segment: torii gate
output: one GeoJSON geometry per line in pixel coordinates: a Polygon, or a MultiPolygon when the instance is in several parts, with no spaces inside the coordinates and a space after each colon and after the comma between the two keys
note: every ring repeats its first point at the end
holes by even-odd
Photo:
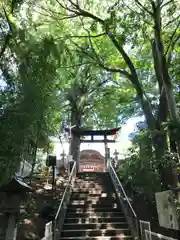
{"type": "MultiPolygon", "coordinates": [[[[105,151],[105,172],[107,168],[107,163],[109,156],[109,152],[108,143],[115,143],[115,139],[108,139],[109,136],[115,136],[117,132],[122,128],[119,127],[117,128],[101,130],[94,130],[79,128],[72,128],[71,130],[71,134],[75,136],[80,136],[80,143],[104,143],[105,151]],[[101,139],[95,139],[96,136],[101,137],[103,138],[101,139]],[[90,139],[84,139],[84,137],[88,137],[86,136],[90,136],[90,139]]],[[[70,132],[70,129],[65,129],[69,132],[70,132]]]]}

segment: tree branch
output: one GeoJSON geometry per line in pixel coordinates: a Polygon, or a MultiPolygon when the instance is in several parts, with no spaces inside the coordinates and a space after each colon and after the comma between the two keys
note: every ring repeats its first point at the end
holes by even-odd
{"type": "Polygon", "coordinates": [[[99,91],[99,87],[100,88],[110,81],[109,79],[105,79],[104,81],[100,82],[93,88],[89,91],[89,94],[91,94],[97,91],[98,89],[99,91]]]}
{"type": "Polygon", "coordinates": [[[81,35],[81,36],[79,35],[75,36],[77,35],[71,36],[68,37],[72,38],[97,38],[103,36],[107,35],[106,34],[106,32],[101,33],[96,35],[81,35]]]}
{"type": "Polygon", "coordinates": [[[71,40],[71,41],[77,48],[81,50],[81,54],[82,52],[86,57],[88,54],[88,58],[89,56],[92,60],[96,61],[96,64],[101,67],[105,70],[108,71],[116,73],[114,72],[116,72],[121,74],[125,76],[126,77],[128,77],[128,79],[131,79],[131,74],[124,70],[117,68],[113,67],[109,67],[105,66],[100,58],[96,52],[94,48],[93,49],[91,45],[91,49],[92,49],[95,56],[95,58],[86,50],[78,45],[78,44],[71,40]]]}
{"type": "MultiPolygon", "coordinates": [[[[172,0],[169,1],[165,3],[161,6],[161,9],[168,5],[169,4],[173,2],[172,0]]],[[[162,2],[163,4],[163,1],[162,2]]]]}
{"type": "Polygon", "coordinates": [[[173,40],[179,27],[180,27],[180,21],[179,21],[174,31],[175,32],[173,32],[168,45],[166,50],[165,55],[166,56],[169,51],[169,49],[173,46],[171,45],[175,45],[173,42],[173,40]]]}
{"type": "MultiPolygon", "coordinates": [[[[126,1],[123,0],[124,7],[125,5],[128,9],[129,10],[133,12],[138,15],[142,14],[141,13],[141,12],[139,12],[133,9],[133,6],[130,7],[127,3],[126,5],[126,1]]],[[[147,21],[149,20],[145,19],[144,15],[145,17],[145,13],[143,16],[143,20],[146,24],[151,25],[151,24],[150,20],[149,22],[147,21]]],[[[141,9],[139,10],[141,11],[141,9]]]]}
{"type": "Polygon", "coordinates": [[[81,15],[81,16],[90,18],[102,24],[104,24],[104,20],[94,14],[93,14],[90,12],[81,8],[80,7],[78,3],[76,5],[73,1],[69,0],[69,1],[73,6],[76,9],[72,9],[67,6],[68,5],[64,6],[60,1],[61,0],[56,0],[63,9],[67,10],[76,14],[79,16],[81,15]]]}
{"type": "Polygon", "coordinates": [[[0,60],[4,54],[5,51],[9,43],[11,37],[9,33],[8,35],[6,35],[4,43],[0,51],[0,60]]]}
{"type": "Polygon", "coordinates": [[[72,38],[97,38],[103,36],[107,35],[106,34],[106,32],[101,33],[96,35],[89,35],[91,36],[87,35],[64,35],[66,36],[55,38],[57,39],[72,38]]]}
{"type": "MultiPolygon", "coordinates": [[[[61,7],[64,9],[74,13],[75,15],[76,13],[78,17],[79,16],[79,12],[75,10],[68,7],[66,3],[66,5],[64,5],[59,1],[61,0],[56,0],[56,1],[60,6],[61,7]]],[[[69,1],[70,3],[70,0],[69,1]]]]}
{"type": "MultiPolygon", "coordinates": [[[[68,14],[62,13],[58,12],[60,11],[55,11],[51,9],[49,9],[37,4],[35,4],[38,8],[44,10],[45,13],[39,12],[36,10],[35,11],[40,14],[44,16],[46,16],[50,17],[55,20],[59,23],[62,20],[70,19],[75,18],[81,15],[76,13],[68,16],[66,15],[68,14]]],[[[57,0],[55,1],[59,3],[58,4],[62,7],[62,4],[58,1],[57,0]]],[[[65,8],[66,10],[66,7],[65,8]]]]}
{"type": "Polygon", "coordinates": [[[131,77],[130,79],[132,83],[135,87],[139,95],[143,95],[143,92],[142,87],[138,79],[137,73],[133,63],[123,48],[118,42],[114,36],[111,32],[108,32],[108,35],[110,39],[123,58],[127,65],[131,73],[131,77]]]}
{"type": "Polygon", "coordinates": [[[93,62],[87,62],[85,63],[81,63],[67,66],[61,66],[58,68],[66,68],[64,69],[69,68],[74,68],[79,67],[85,65],[93,64],[93,62]]]}
{"type": "Polygon", "coordinates": [[[143,5],[140,1],[139,3],[139,0],[135,0],[135,1],[140,8],[152,16],[154,14],[150,11],[144,6],[143,5]]]}
{"type": "MultiPolygon", "coordinates": [[[[108,67],[104,65],[101,59],[98,55],[94,47],[93,48],[93,44],[92,41],[90,37],[90,33],[88,29],[85,30],[88,32],[90,45],[93,52],[96,57],[97,62],[99,66],[103,68],[105,70],[111,72],[115,72],[119,73],[123,75],[129,79],[131,80],[131,76],[132,78],[131,74],[130,74],[125,70],[124,70],[117,68],[108,67]]],[[[84,25],[83,26],[84,28],[84,25]]]]}
{"type": "Polygon", "coordinates": [[[109,7],[109,10],[108,8],[107,13],[109,13],[113,11],[114,11],[115,7],[118,6],[119,2],[120,4],[120,0],[118,0],[114,3],[113,4],[113,5],[109,7]]]}
{"type": "Polygon", "coordinates": [[[171,61],[172,57],[172,51],[173,51],[176,44],[180,39],[180,35],[179,34],[171,45],[171,50],[168,55],[167,60],[167,64],[169,65],[171,61]]]}
{"type": "MultiPolygon", "coordinates": [[[[151,105],[142,87],[141,83],[138,78],[136,70],[132,61],[128,55],[125,51],[123,47],[117,40],[113,34],[113,33],[109,31],[108,27],[105,21],[99,17],[85,10],[80,8],[78,1],[76,4],[70,0],[68,1],[74,6],[75,10],[68,7],[66,9],[82,16],[83,17],[92,18],[90,19],[94,20],[99,23],[104,27],[107,34],[107,35],[113,44],[115,48],[116,48],[127,65],[130,71],[130,76],[128,72],[128,77],[131,76],[130,80],[136,90],[137,94],[139,98],[146,117],[148,122],[148,126],[152,129],[154,128],[154,117],[152,113],[151,105]]],[[[91,45],[91,47],[95,56],[95,58],[86,50],[88,49],[85,50],[76,43],[74,43],[81,52],[89,56],[92,60],[96,60],[98,65],[102,64],[104,65],[102,61],[95,51],[93,49],[91,45]]],[[[126,71],[121,69],[118,71],[122,74],[126,74],[125,76],[127,77],[126,71]]],[[[148,13],[152,15],[152,14],[149,10],[145,8],[144,10],[148,12],[148,13]]],[[[142,7],[142,3],[139,3],[141,7],[142,7]]],[[[90,45],[92,43],[90,37],[90,45]]],[[[62,7],[65,9],[65,6],[62,7]]],[[[55,0],[58,1],[60,0],[55,0]]],[[[139,2],[138,0],[136,1],[139,2]]],[[[71,40],[73,43],[72,39],[71,40]]]]}
{"type": "Polygon", "coordinates": [[[53,19],[57,22],[58,22],[59,26],[60,25],[60,21],[74,18],[78,17],[79,15],[76,14],[68,16],[60,17],[53,15],[55,14],[48,13],[44,13],[39,11],[35,9],[34,11],[39,14],[43,16],[52,18],[53,19]]]}
{"type": "Polygon", "coordinates": [[[103,68],[104,70],[114,73],[119,73],[126,77],[130,80],[132,79],[132,75],[126,71],[118,68],[108,67],[104,65],[102,64],[104,63],[99,63],[99,66],[103,68]]]}
{"type": "MultiPolygon", "coordinates": [[[[104,69],[108,71],[110,70],[113,72],[118,72],[122,74],[132,81],[133,80],[132,84],[133,83],[134,85],[136,80],[137,80],[137,84],[136,88],[137,88],[140,95],[140,91],[142,95],[142,88],[138,80],[137,74],[133,64],[132,62],[126,53],[123,48],[117,41],[111,32],[107,32],[107,34],[110,39],[116,48],[120,53],[123,58],[127,64],[131,72],[131,74],[130,75],[127,71],[120,69],[106,67],[102,62],[102,61],[96,52],[92,45],[92,42],[89,37],[90,42],[91,50],[92,48],[94,55],[95,53],[96,60],[99,66],[103,67],[104,69]],[[131,77],[134,76],[133,78],[131,77]]],[[[88,17],[100,23],[104,26],[104,20],[103,20],[97,16],[83,9],[81,9],[79,5],[71,1],[73,0],[69,0],[70,3],[76,8],[76,12],[82,16],[84,17],[88,17]]],[[[77,47],[81,49],[86,54],[87,54],[93,59],[91,55],[86,52],[85,50],[75,43],[74,43],[77,47]]],[[[90,35],[89,30],[85,29],[88,33],[88,35],[90,35]]],[[[58,2],[60,1],[58,0],[57,0],[58,2]]]]}
{"type": "MultiPolygon", "coordinates": [[[[12,29],[8,18],[8,14],[6,12],[5,8],[3,7],[4,14],[9,27],[10,32],[5,36],[4,44],[3,45],[0,51],[0,60],[3,55],[10,41],[11,37],[12,29]]],[[[13,5],[11,8],[11,14],[13,11],[13,5]]]]}
{"type": "Polygon", "coordinates": [[[164,27],[165,29],[167,27],[175,21],[179,19],[180,17],[180,13],[178,16],[168,22],[164,27]]]}

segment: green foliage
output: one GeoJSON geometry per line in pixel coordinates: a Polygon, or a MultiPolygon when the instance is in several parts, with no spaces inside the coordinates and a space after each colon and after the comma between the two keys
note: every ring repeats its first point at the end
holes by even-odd
{"type": "MultiPolygon", "coordinates": [[[[37,1],[4,1],[0,8],[1,29],[0,34],[0,72],[1,76],[0,80],[4,85],[0,90],[0,139],[2,139],[0,154],[1,158],[0,182],[5,182],[17,169],[25,151],[32,157],[35,148],[41,148],[46,151],[49,145],[48,136],[57,135],[60,122],[70,123],[73,114],[80,126],[99,128],[110,128],[119,125],[123,120],[135,115],[145,114],[146,119],[150,116],[152,125],[147,127],[152,131],[142,132],[134,144],[134,148],[140,149],[140,153],[132,155],[123,169],[123,177],[128,180],[128,170],[132,178],[132,184],[141,194],[144,190],[149,199],[155,190],[149,181],[152,177],[155,187],[159,180],[157,171],[158,165],[171,166],[176,166],[170,162],[172,158],[176,161],[176,157],[162,148],[162,156],[156,160],[154,156],[154,137],[159,129],[163,128],[163,122],[168,122],[168,130],[172,125],[175,132],[172,139],[178,141],[178,120],[175,125],[167,119],[159,119],[160,101],[160,97],[162,93],[161,80],[156,72],[157,58],[153,56],[152,45],[155,37],[153,16],[147,12],[153,10],[150,1],[143,1],[143,7],[135,0],[121,1],[97,1],[78,2],[72,5],[72,1],[41,0],[37,1]],[[130,60],[137,76],[137,83],[132,75],[132,69],[128,63],[127,56],[130,60]]],[[[174,91],[177,103],[179,104],[179,81],[180,77],[179,66],[179,60],[180,43],[177,13],[179,9],[177,1],[169,1],[167,5],[162,7],[162,29],[160,33],[164,46],[164,55],[167,61],[168,71],[174,86],[174,91]]],[[[161,109],[171,111],[166,101],[161,109]]]]}
{"type": "Polygon", "coordinates": [[[134,192],[138,195],[142,195],[149,201],[153,201],[155,192],[161,191],[161,180],[159,176],[159,173],[157,168],[156,161],[154,161],[154,157],[152,151],[152,147],[150,135],[148,131],[143,129],[133,141],[133,144],[128,153],[128,158],[127,158],[125,163],[119,167],[118,172],[118,174],[120,178],[123,182],[126,188],[126,186],[131,189],[130,190],[134,192]]]}
{"type": "Polygon", "coordinates": [[[160,181],[158,172],[154,170],[150,164],[150,160],[148,157],[143,159],[138,156],[139,155],[133,154],[128,160],[127,158],[127,162],[122,165],[118,170],[118,174],[120,178],[123,182],[126,188],[126,186],[127,186],[137,194],[142,195],[144,195],[148,200],[152,200],[154,196],[155,193],[161,191],[161,181],[160,181]]]}
{"type": "MultiPolygon", "coordinates": [[[[134,192],[138,195],[143,195],[147,200],[152,201],[154,198],[154,194],[162,190],[162,185],[163,185],[161,177],[161,173],[168,170],[172,169],[176,169],[176,173],[179,173],[179,169],[178,158],[177,153],[172,153],[167,150],[157,161],[154,150],[152,147],[152,140],[149,131],[143,129],[139,134],[133,141],[133,146],[129,149],[128,156],[125,163],[119,167],[118,172],[119,177],[127,188],[134,192]]],[[[173,176],[169,175],[170,179],[173,176]]]]}
{"type": "MultiPolygon", "coordinates": [[[[120,178],[123,182],[125,187],[127,186],[132,191],[140,195],[144,195],[147,199],[152,201],[154,197],[154,193],[160,191],[161,189],[161,181],[157,170],[152,163],[152,156],[139,154],[138,144],[137,141],[129,151],[129,156],[124,164],[120,166],[118,170],[118,174],[120,178]]],[[[143,144],[143,151],[147,153],[144,148],[147,144],[143,144]]]]}
{"type": "MultiPolygon", "coordinates": [[[[18,170],[20,162],[24,156],[28,155],[23,153],[30,147],[34,149],[38,147],[43,148],[48,144],[48,136],[56,133],[57,127],[57,123],[55,123],[56,114],[58,106],[56,100],[56,69],[55,67],[56,63],[53,58],[52,49],[54,47],[52,38],[47,37],[38,41],[31,37],[29,41],[26,41],[26,45],[22,42],[18,47],[15,45],[10,46],[15,58],[12,58],[12,64],[14,67],[14,71],[11,70],[11,66],[8,65],[5,58],[2,68],[2,77],[5,82],[5,88],[1,90],[2,101],[1,108],[2,112],[0,120],[0,137],[1,139],[0,162],[1,167],[0,172],[0,184],[4,183],[18,170]]],[[[31,158],[34,158],[32,151],[29,151],[31,158]]]]}

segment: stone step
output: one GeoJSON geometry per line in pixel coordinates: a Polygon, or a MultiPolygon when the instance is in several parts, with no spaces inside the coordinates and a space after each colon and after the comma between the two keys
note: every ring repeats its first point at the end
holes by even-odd
{"type": "Polygon", "coordinates": [[[73,190],[67,210],[62,231],[60,239],[63,240],[69,240],[71,239],[78,240],[132,240],[133,239],[125,217],[118,200],[110,177],[108,173],[96,173],[77,173],[77,177],[74,185],[73,190]]]}
{"type": "Polygon", "coordinates": [[[78,182],[91,182],[103,184],[105,182],[109,181],[111,179],[110,176],[100,177],[93,176],[89,177],[88,176],[86,177],[78,177],[80,176],[76,177],[75,181],[78,182]]]}
{"type": "Polygon", "coordinates": [[[81,185],[88,185],[89,187],[89,185],[93,187],[96,185],[97,186],[104,186],[104,183],[102,182],[96,182],[92,180],[92,181],[87,180],[89,181],[78,180],[80,181],[75,181],[74,184],[78,186],[81,185]]]}
{"type": "Polygon", "coordinates": [[[87,187],[85,186],[93,188],[97,186],[100,187],[104,187],[104,184],[102,183],[88,182],[76,182],[75,181],[74,186],[82,187],[84,187],[82,186],[87,187]]]}
{"type": "Polygon", "coordinates": [[[114,207],[114,204],[118,204],[118,200],[114,198],[115,199],[103,198],[105,199],[101,198],[102,199],[97,198],[96,199],[86,200],[72,200],[70,201],[70,205],[68,206],[79,205],[95,205],[100,204],[104,206],[105,205],[113,205],[114,207]]]}
{"type": "Polygon", "coordinates": [[[128,229],[128,227],[127,223],[123,222],[122,223],[120,222],[116,222],[112,223],[80,223],[76,224],[72,223],[65,223],[63,227],[64,230],[72,230],[76,229],[75,230],[79,229],[83,230],[90,229],[92,230],[97,229],[106,229],[110,228],[115,229],[128,229]]]}
{"type": "Polygon", "coordinates": [[[94,208],[90,206],[91,207],[87,207],[87,208],[82,206],[81,208],[77,208],[77,207],[72,208],[68,207],[67,212],[70,213],[68,212],[75,213],[84,213],[88,212],[86,213],[91,212],[97,213],[110,212],[116,212],[121,210],[117,208],[109,208],[103,207],[105,208],[101,207],[98,208],[94,207],[94,208]]]}
{"type": "Polygon", "coordinates": [[[82,203],[72,204],[72,203],[68,205],[68,208],[72,209],[76,208],[74,209],[100,209],[102,208],[104,212],[104,208],[107,209],[107,208],[110,209],[118,208],[118,203],[114,202],[116,203],[108,202],[110,203],[106,202],[103,203],[99,202],[95,203],[89,202],[91,203],[82,203]]]}
{"type": "Polygon", "coordinates": [[[87,192],[83,192],[85,193],[73,193],[71,197],[70,201],[74,199],[78,200],[79,199],[102,199],[106,198],[110,199],[114,198],[114,199],[116,198],[116,194],[115,193],[111,193],[95,194],[90,194],[87,192]]]}
{"type": "Polygon", "coordinates": [[[118,237],[110,236],[105,236],[91,237],[87,237],[83,236],[85,237],[61,237],[60,240],[132,240],[134,239],[130,236],[122,236],[118,237]]]}
{"type": "Polygon", "coordinates": [[[92,176],[94,175],[88,176],[83,176],[85,177],[78,175],[77,174],[76,180],[90,180],[88,181],[96,180],[100,182],[101,182],[108,179],[110,176],[109,175],[105,176],[94,176],[96,175],[92,176]]]}
{"type": "Polygon", "coordinates": [[[76,191],[74,192],[78,191],[81,192],[82,191],[86,191],[84,192],[88,191],[89,192],[90,191],[96,190],[100,191],[98,190],[104,191],[104,187],[103,186],[99,186],[98,188],[98,186],[94,187],[80,187],[74,186],[73,188],[73,192],[76,191]]]}
{"type": "Polygon", "coordinates": [[[95,181],[92,179],[93,180],[88,179],[90,180],[86,179],[78,179],[76,178],[74,182],[75,183],[80,184],[78,183],[82,184],[80,183],[85,184],[98,184],[103,185],[104,184],[102,180],[101,181],[99,180],[95,181]]]}
{"type": "Polygon", "coordinates": [[[109,180],[111,178],[108,176],[101,177],[95,176],[88,176],[82,177],[84,176],[78,176],[76,179],[76,181],[81,181],[79,180],[86,181],[93,181],[98,183],[102,183],[109,180]]]}
{"type": "Polygon", "coordinates": [[[104,189],[93,189],[95,188],[91,189],[89,189],[83,188],[85,189],[81,188],[83,189],[79,188],[73,188],[73,190],[72,194],[76,193],[81,194],[83,193],[88,194],[96,194],[100,195],[105,194],[109,194],[109,195],[113,193],[111,192],[106,192],[102,190],[104,189]]]}
{"type": "Polygon", "coordinates": [[[116,217],[103,217],[105,218],[99,217],[90,217],[84,218],[86,217],[82,218],[65,218],[65,222],[63,222],[69,224],[73,223],[77,223],[75,224],[80,223],[110,223],[117,222],[126,223],[125,217],[123,216],[116,216],[118,217],[114,216],[116,217]]]}
{"type": "Polygon", "coordinates": [[[72,186],[74,186],[74,188],[83,188],[83,189],[87,188],[91,188],[92,190],[92,188],[97,189],[101,189],[99,188],[104,189],[104,186],[100,184],[95,183],[95,184],[90,183],[86,184],[82,183],[76,183],[72,186]]]}
{"type": "Polygon", "coordinates": [[[111,192],[112,193],[108,192],[104,192],[101,194],[97,193],[99,194],[94,193],[94,194],[86,192],[76,192],[72,193],[72,194],[70,198],[70,201],[75,200],[76,200],[78,199],[76,198],[80,198],[78,200],[86,200],[90,199],[89,200],[95,199],[94,200],[100,199],[102,200],[109,199],[107,200],[117,199],[117,195],[116,194],[111,192]]]}
{"type": "Polygon", "coordinates": [[[98,188],[96,187],[101,188],[99,187],[104,188],[103,184],[91,183],[75,183],[74,186],[80,188],[98,188]]]}
{"type": "MultiPolygon", "coordinates": [[[[78,176],[75,180],[75,183],[96,183],[94,180],[95,179],[90,179],[84,178],[86,179],[82,178],[78,178],[78,176]]],[[[102,178],[101,180],[99,179],[97,179],[97,183],[101,184],[103,184],[102,178]]]]}
{"type": "Polygon", "coordinates": [[[96,185],[105,186],[106,183],[107,185],[108,186],[113,186],[113,185],[110,179],[102,180],[100,180],[96,179],[98,180],[94,179],[76,179],[74,183],[77,184],[92,184],[93,186],[96,185]]]}
{"type": "Polygon", "coordinates": [[[91,212],[93,211],[87,212],[83,212],[83,211],[79,213],[77,212],[72,212],[67,210],[67,213],[66,218],[104,218],[119,217],[124,217],[124,215],[122,211],[108,212],[91,212]]]}
{"type": "Polygon", "coordinates": [[[78,237],[88,237],[95,236],[93,237],[104,236],[116,236],[120,237],[121,235],[124,236],[129,236],[131,235],[130,230],[126,228],[124,230],[123,228],[115,229],[111,227],[112,228],[98,229],[74,229],[64,230],[64,228],[61,232],[61,237],[69,237],[73,236],[78,237]]]}
{"type": "Polygon", "coordinates": [[[107,177],[108,176],[109,178],[109,173],[107,172],[78,172],[77,175],[77,177],[84,177],[82,178],[87,177],[93,177],[91,176],[96,177],[102,177],[100,178],[105,177],[107,177]]]}

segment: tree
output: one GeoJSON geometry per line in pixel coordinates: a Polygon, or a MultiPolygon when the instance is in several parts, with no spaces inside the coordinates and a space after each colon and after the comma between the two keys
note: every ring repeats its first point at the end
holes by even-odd
{"type": "Polygon", "coordinates": [[[1,112],[2,110],[0,121],[1,121],[0,132],[2,148],[0,152],[1,166],[1,177],[0,181],[2,185],[18,170],[20,162],[28,153],[31,157],[32,171],[35,165],[37,148],[41,145],[42,148],[42,141],[47,142],[49,135],[55,132],[57,126],[53,125],[53,119],[57,110],[56,93],[55,87],[56,83],[56,64],[53,57],[53,50],[54,46],[52,38],[46,37],[42,39],[36,39],[31,35],[21,29],[15,28],[16,37],[15,41],[18,45],[13,42],[8,45],[10,51],[5,54],[4,61],[1,67],[2,74],[1,76],[5,83],[5,86],[1,93],[2,99],[1,112]],[[9,59],[11,55],[11,65],[6,62],[6,58],[9,59]],[[3,96],[9,97],[5,103],[3,100],[3,96]],[[13,71],[11,70],[13,65],[13,71]]]}
{"type": "MultiPolygon", "coordinates": [[[[61,120],[67,119],[69,114],[71,115],[71,124],[76,123],[76,127],[85,126],[93,126],[94,113],[93,106],[100,110],[96,116],[98,120],[97,127],[103,122],[105,127],[111,122],[114,115],[110,117],[103,113],[107,108],[107,106],[103,109],[100,103],[105,100],[109,103],[112,102],[115,107],[117,98],[124,98],[123,103],[116,108],[121,108],[125,101],[124,95],[125,89],[116,93],[114,98],[111,102],[110,88],[105,84],[113,79],[111,76],[97,67],[86,64],[87,59],[81,54],[75,57],[64,42],[57,40],[58,35],[52,31],[55,37],[48,36],[43,29],[37,37],[37,30],[39,33],[39,27],[45,27],[43,23],[44,19],[39,19],[37,25],[33,24],[33,19],[27,11],[25,16],[20,14],[16,15],[17,19],[11,22],[11,26],[14,36],[7,46],[8,51],[3,55],[3,62],[1,65],[2,75],[5,85],[1,95],[2,104],[1,133],[2,139],[9,139],[3,142],[4,150],[1,154],[3,167],[2,172],[6,169],[6,173],[2,175],[1,184],[10,178],[18,169],[21,159],[28,159],[32,164],[32,173],[36,160],[36,155],[37,149],[49,143],[47,139],[50,134],[57,134],[60,117],[64,115],[61,120]],[[80,65],[71,69],[61,66],[73,61],[75,63],[78,61],[82,61],[80,65]],[[7,157],[16,153],[16,161],[7,157]],[[68,52],[68,58],[66,54],[62,55],[62,47],[68,52]],[[13,64],[15,71],[10,71],[13,64]],[[64,101],[69,105],[64,108],[64,101]],[[25,19],[28,19],[28,24],[25,25],[25,19]],[[11,64],[8,63],[11,55],[11,64]],[[58,103],[60,106],[60,113],[58,113],[59,109],[58,103]],[[5,121],[8,115],[9,121],[5,121]]],[[[78,151],[74,150],[79,143],[78,141],[73,141],[71,151],[76,158],[78,151]]],[[[28,5],[24,4],[22,9],[28,5]]],[[[116,92],[115,87],[111,87],[116,92]]],[[[134,93],[130,91],[132,95],[131,98],[134,93]]]]}
{"type": "MultiPolygon", "coordinates": [[[[131,82],[136,91],[138,97],[148,125],[151,135],[152,141],[157,159],[161,158],[167,148],[166,138],[162,128],[162,122],[167,121],[168,111],[172,120],[176,122],[178,117],[175,100],[172,93],[173,89],[168,72],[170,67],[166,62],[168,57],[164,54],[168,51],[168,56],[171,56],[178,38],[177,28],[178,24],[178,18],[173,18],[173,25],[177,25],[172,31],[171,23],[168,15],[164,16],[162,13],[166,8],[170,12],[173,6],[177,8],[177,2],[164,2],[145,1],[143,4],[138,1],[126,2],[118,2],[114,4],[111,2],[107,4],[101,2],[101,8],[106,15],[101,12],[96,2],[92,1],[91,5],[68,0],[70,1],[58,1],[65,18],[73,18],[72,22],[81,28],[81,36],[69,35],[70,42],[76,45],[82,53],[86,54],[89,58],[95,64],[109,71],[118,73],[122,75],[131,82]],[[140,75],[149,72],[149,75],[154,75],[158,84],[159,92],[159,104],[158,111],[154,114],[154,110],[151,105],[147,94],[140,79],[140,75]],[[127,52],[127,48],[131,49],[138,54],[140,53],[140,48],[147,49],[152,52],[147,62],[146,71],[139,69],[140,64],[135,62],[136,54],[134,56],[132,51],[127,52]],[[85,42],[89,41],[89,47],[84,48],[80,42],[79,38],[83,38],[84,35],[85,42]],[[161,23],[163,17],[169,21],[169,25],[167,29],[161,23]],[[120,61],[112,62],[112,55],[116,56],[120,61]],[[166,37],[166,41],[163,40],[163,33],[166,37]],[[176,41],[172,43],[172,36],[176,41]],[[152,62],[154,65],[154,72],[152,68],[152,62]],[[139,29],[138,34],[134,29],[139,29]],[[107,51],[104,47],[105,42],[107,51]],[[111,51],[111,54],[105,54],[111,51]],[[79,39],[76,41],[71,39],[79,39]],[[130,33],[133,37],[130,38],[130,33]]],[[[159,170],[162,175],[162,179],[166,187],[168,187],[168,183],[163,173],[163,166],[159,165],[159,170]]],[[[176,138],[177,148],[179,144],[176,138]]],[[[177,15],[175,10],[173,16],[177,15]]],[[[142,58],[141,63],[145,60],[142,58]]]]}
{"type": "MultiPolygon", "coordinates": [[[[33,139],[34,149],[37,149],[38,138],[43,139],[52,131],[51,124],[57,132],[57,119],[64,121],[70,120],[71,124],[79,127],[86,126],[111,127],[116,125],[126,117],[138,113],[144,113],[148,126],[149,145],[151,157],[156,156],[158,170],[165,188],[168,188],[170,176],[175,180],[171,185],[176,185],[176,181],[173,166],[167,170],[160,161],[165,155],[169,148],[169,143],[167,139],[167,133],[171,137],[171,146],[175,151],[179,152],[178,123],[178,112],[176,107],[179,72],[175,67],[178,63],[179,35],[179,21],[177,1],[146,1],[140,2],[136,0],[116,2],[112,1],[93,1],[85,3],[70,0],[62,1],[51,0],[47,2],[40,0],[38,1],[29,1],[16,5],[17,12],[11,10],[11,5],[6,5],[5,12],[3,6],[1,17],[4,23],[1,33],[3,56],[1,64],[2,77],[6,83],[6,87],[1,92],[0,101],[3,111],[17,107],[14,114],[19,113],[18,118],[23,122],[22,139],[33,139]],[[11,37],[3,51],[6,35],[10,33],[11,37]],[[164,122],[168,123],[168,131],[165,130],[164,122]],[[57,109],[57,103],[60,107],[60,115],[57,109]],[[50,79],[53,79],[53,85],[50,84],[50,79]],[[31,101],[35,101],[32,108],[31,101]],[[110,108],[114,109],[108,114],[110,108]],[[15,66],[12,70],[10,65],[15,66]],[[175,98],[172,91],[176,93],[175,98]],[[26,109],[28,115],[24,114],[26,109]],[[32,15],[32,11],[37,13],[32,15]]],[[[79,137],[72,145],[71,151],[76,159],[78,154],[79,137]]],[[[28,145],[29,141],[23,140],[23,145],[20,141],[17,146],[28,145]]]]}
{"type": "MultiPolygon", "coordinates": [[[[92,66],[82,64],[82,66],[72,69],[73,70],[64,71],[62,76],[69,80],[68,81],[65,86],[63,92],[63,97],[67,106],[69,110],[71,127],[75,125],[76,129],[80,129],[84,125],[86,124],[86,120],[82,122],[83,120],[89,118],[91,111],[94,106],[95,102],[99,100],[99,98],[97,95],[98,91],[100,92],[101,90],[109,80],[108,76],[104,74],[103,76],[103,72],[96,68],[90,67],[92,66]]],[[[72,138],[70,150],[70,154],[72,154],[74,159],[79,159],[80,140],[80,136],[75,136],[75,134],[72,138]]],[[[62,74],[62,71],[59,72],[62,74]]]]}

